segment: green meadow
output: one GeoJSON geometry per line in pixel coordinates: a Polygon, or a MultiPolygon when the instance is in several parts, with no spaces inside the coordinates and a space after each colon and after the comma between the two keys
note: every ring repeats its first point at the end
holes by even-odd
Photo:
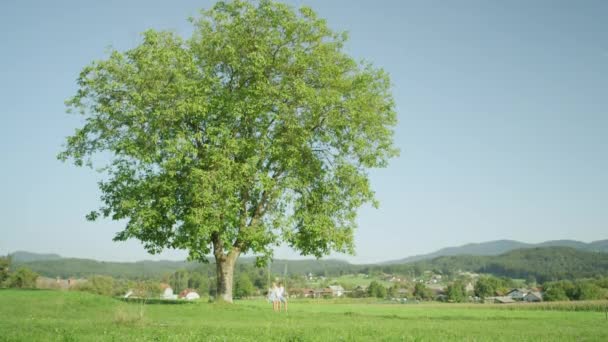
{"type": "Polygon", "coordinates": [[[233,305],[201,302],[184,304],[151,304],[129,303],[116,299],[80,292],[9,290],[0,290],[0,340],[5,341],[270,341],[448,341],[452,340],[487,341],[608,341],[608,322],[600,302],[588,305],[543,307],[530,305],[513,306],[440,304],[378,304],[354,301],[309,300],[291,301],[288,314],[272,312],[270,305],[261,300],[236,301],[233,305]]]}

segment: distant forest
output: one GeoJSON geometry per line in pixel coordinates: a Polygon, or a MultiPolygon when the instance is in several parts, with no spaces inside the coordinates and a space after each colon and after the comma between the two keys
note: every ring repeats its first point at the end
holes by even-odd
{"type": "MultiPolygon", "coordinates": [[[[291,276],[309,274],[329,277],[355,273],[374,274],[382,273],[399,274],[415,278],[428,270],[449,276],[461,271],[490,274],[501,277],[528,279],[533,276],[538,282],[608,276],[608,253],[584,251],[568,247],[538,247],[513,250],[496,256],[462,255],[437,257],[433,259],[399,264],[383,264],[357,265],[338,260],[274,260],[267,269],[263,269],[264,273],[291,276]]],[[[168,261],[147,261],[127,263],[98,261],[86,259],[64,258],[54,255],[48,259],[36,260],[35,254],[22,253],[21,255],[13,255],[13,264],[24,266],[42,275],[49,277],[89,277],[93,275],[108,275],[116,278],[133,279],[156,279],[180,269],[199,272],[211,276],[215,275],[215,265],[190,262],[168,261]]],[[[250,272],[253,267],[253,258],[241,258],[237,265],[237,272],[250,272]]]]}

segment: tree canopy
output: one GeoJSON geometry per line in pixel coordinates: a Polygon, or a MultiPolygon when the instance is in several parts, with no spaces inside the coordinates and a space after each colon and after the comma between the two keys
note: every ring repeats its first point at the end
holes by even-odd
{"type": "Polygon", "coordinates": [[[320,257],[333,251],[352,253],[356,211],[364,203],[376,204],[367,173],[368,168],[385,167],[389,159],[398,153],[392,142],[396,116],[388,74],[370,64],[356,61],[344,52],[346,33],[336,33],[307,6],[296,11],[289,6],[271,1],[249,2],[220,2],[191,20],[195,30],[190,38],[183,38],[172,32],[149,30],[144,33],[142,43],[126,52],[112,51],[107,59],[93,62],[81,71],[76,95],[67,101],[68,108],[84,115],[84,125],[68,138],[60,159],[72,159],[76,165],[100,165],[105,176],[100,183],[103,206],[87,215],[92,220],[103,217],[126,221],[126,227],[116,235],[115,240],[138,238],[151,254],[166,248],[186,249],[193,260],[205,261],[212,251],[219,264],[232,262],[242,253],[254,253],[261,264],[272,256],[272,249],[282,241],[304,254],[320,257]]]}

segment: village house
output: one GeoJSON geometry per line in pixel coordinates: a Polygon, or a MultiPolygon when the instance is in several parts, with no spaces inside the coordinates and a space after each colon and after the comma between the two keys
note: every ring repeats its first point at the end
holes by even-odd
{"type": "Polygon", "coordinates": [[[542,301],[543,297],[541,292],[536,291],[532,291],[528,293],[523,297],[523,299],[524,301],[529,302],[538,302],[542,301]]]}
{"type": "Polygon", "coordinates": [[[515,300],[512,298],[508,296],[499,296],[495,297],[490,297],[486,298],[486,302],[502,304],[508,304],[515,303],[515,300]]]}
{"type": "Polygon", "coordinates": [[[332,296],[336,297],[340,297],[344,295],[345,291],[343,287],[339,285],[332,285],[328,287],[332,292],[332,296]]]}
{"type": "Polygon", "coordinates": [[[510,297],[514,300],[518,300],[519,301],[523,300],[525,295],[530,291],[526,289],[513,289],[508,292],[507,292],[506,296],[510,297]]]}
{"type": "Polygon", "coordinates": [[[391,275],[384,277],[384,280],[390,282],[400,282],[403,280],[399,277],[394,275],[391,275]]]}
{"type": "Polygon", "coordinates": [[[329,288],[324,288],[322,289],[315,289],[314,294],[314,298],[319,298],[332,297],[333,295],[333,291],[329,288]]]}
{"type": "Polygon", "coordinates": [[[200,295],[193,289],[189,289],[187,288],[180,292],[178,297],[182,299],[189,300],[193,300],[200,299],[200,295]]]}
{"type": "Polygon", "coordinates": [[[169,300],[176,299],[179,297],[177,295],[173,293],[173,289],[167,284],[164,283],[160,285],[161,291],[161,299],[165,299],[169,300]]]}
{"type": "Polygon", "coordinates": [[[542,295],[540,292],[531,290],[529,289],[523,289],[519,288],[521,289],[513,289],[509,291],[506,295],[514,300],[519,301],[535,302],[539,302],[542,301],[542,295]]]}
{"type": "Polygon", "coordinates": [[[289,297],[292,298],[314,298],[314,293],[315,293],[314,289],[308,288],[294,288],[289,290],[289,297]]]}
{"type": "Polygon", "coordinates": [[[523,300],[525,295],[531,290],[523,289],[511,289],[506,295],[509,297],[513,298],[513,300],[523,300]]]}
{"type": "Polygon", "coordinates": [[[342,286],[337,285],[335,286],[331,286],[327,288],[311,289],[312,288],[291,289],[290,292],[292,295],[292,297],[315,298],[335,297],[339,297],[343,296],[345,292],[346,292],[342,286]]]}

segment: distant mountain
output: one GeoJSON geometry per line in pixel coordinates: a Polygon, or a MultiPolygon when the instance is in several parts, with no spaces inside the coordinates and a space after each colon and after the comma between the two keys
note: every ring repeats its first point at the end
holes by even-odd
{"type": "Polygon", "coordinates": [[[511,240],[498,240],[480,243],[471,243],[456,247],[450,247],[444,248],[432,253],[412,256],[401,259],[384,262],[383,264],[397,264],[410,263],[418,261],[432,259],[443,256],[469,255],[482,256],[500,255],[510,251],[524,248],[545,247],[568,247],[584,251],[597,252],[608,252],[608,240],[601,240],[588,243],[572,240],[556,240],[548,241],[536,244],[532,244],[511,240]]]}
{"type": "Polygon", "coordinates": [[[436,270],[446,273],[452,273],[458,270],[524,279],[531,276],[536,278],[539,282],[543,282],[552,280],[588,278],[608,275],[608,253],[581,250],[570,247],[552,247],[539,247],[518,249],[496,256],[462,255],[437,257],[431,260],[421,260],[416,262],[404,264],[394,264],[383,266],[393,272],[407,273],[406,270],[413,268],[423,270],[436,270]]]}
{"type": "Polygon", "coordinates": [[[34,253],[23,251],[17,251],[10,254],[13,263],[22,263],[35,261],[52,260],[56,260],[61,259],[61,256],[57,254],[46,254],[34,253]]]}
{"type": "MultiPolygon", "coordinates": [[[[24,266],[42,275],[49,277],[88,277],[94,275],[107,275],[119,278],[157,278],[180,269],[195,270],[212,275],[216,273],[213,258],[209,264],[204,264],[196,262],[164,260],[160,261],[112,262],[75,258],[63,258],[56,254],[40,254],[25,252],[15,252],[13,262],[16,266],[24,266]]],[[[351,271],[357,267],[345,261],[329,259],[325,260],[306,259],[302,260],[286,260],[276,259],[270,264],[271,272],[275,274],[304,274],[311,273],[315,274],[336,273],[340,271],[351,271]]],[[[250,256],[239,259],[238,265],[253,265],[255,259],[250,256]]]]}
{"type": "MultiPolygon", "coordinates": [[[[534,275],[539,279],[569,278],[608,273],[608,263],[604,263],[608,257],[608,240],[604,240],[587,243],[570,240],[549,241],[537,244],[531,244],[510,240],[500,240],[488,242],[467,244],[459,247],[450,247],[428,254],[415,256],[380,264],[356,265],[340,260],[325,259],[285,260],[276,259],[270,265],[271,272],[276,275],[291,274],[301,275],[310,273],[331,276],[360,272],[367,273],[373,270],[389,273],[409,274],[416,269],[437,269],[446,271],[465,270],[478,272],[521,277],[527,275],[534,275]]],[[[64,258],[56,254],[40,254],[25,252],[16,252],[11,255],[16,266],[23,265],[42,275],[50,277],[88,277],[92,275],[108,275],[119,278],[157,278],[180,269],[196,270],[212,277],[215,273],[215,266],[212,258],[210,264],[182,261],[105,262],[88,259],[64,258]]],[[[237,267],[237,272],[243,267],[251,267],[254,262],[253,257],[240,258],[237,267]]]]}
{"type": "Polygon", "coordinates": [[[60,277],[64,278],[71,277],[88,277],[94,275],[108,275],[119,278],[152,278],[160,276],[167,273],[172,273],[179,269],[191,269],[195,268],[197,264],[183,261],[151,261],[129,262],[112,262],[98,261],[89,259],[67,258],[62,258],[53,260],[39,260],[27,262],[14,262],[19,266],[24,266],[42,275],[49,277],[60,277]]]}

